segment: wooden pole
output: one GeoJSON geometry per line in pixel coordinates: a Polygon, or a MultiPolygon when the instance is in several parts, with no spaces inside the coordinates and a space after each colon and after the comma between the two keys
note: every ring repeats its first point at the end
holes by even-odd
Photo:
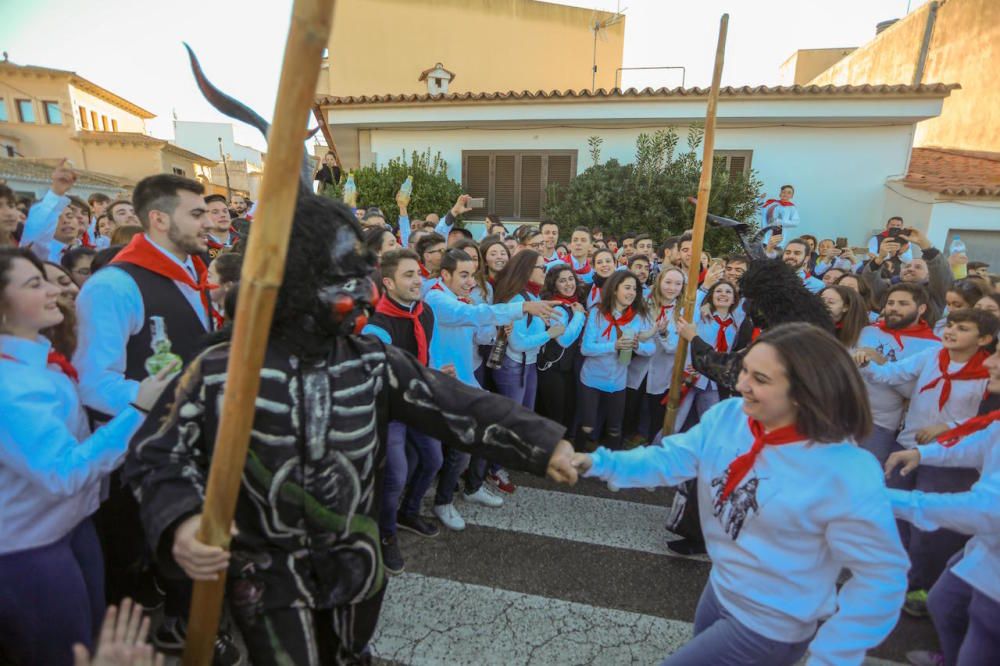
{"type": "MultiPolygon", "coordinates": [[[[706,221],[712,180],[716,116],[728,26],[729,14],[723,14],[720,26],[712,82],[708,97],[703,148],[703,159],[692,233],[691,260],[682,307],[681,316],[692,323],[697,316],[695,305],[706,221]]],[[[662,430],[664,437],[673,432],[680,404],[680,390],[687,358],[688,344],[684,338],[680,338],[676,350],[668,403],[662,430]]]]}
{"type": "MultiPolygon", "coordinates": [[[[318,80],[322,51],[328,44],[335,0],[295,0],[287,41],[272,125],[270,129],[268,159],[263,175],[259,205],[241,273],[241,284],[220,421],[209,475],[198,540],[227,548],[247,451],[263,361],[278,290],[281,285],[296,200],[300,190],[300,175],[304,149],[303,136],[318,80]]],[[[212,663],[213,649],[224,595],[226,572],[221,572],[218,581],[195,582],[183,662],[184,666],[207,666],[212,663]]]]}

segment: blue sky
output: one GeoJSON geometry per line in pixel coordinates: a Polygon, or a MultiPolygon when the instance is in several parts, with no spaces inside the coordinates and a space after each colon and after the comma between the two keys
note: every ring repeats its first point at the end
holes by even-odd
{"type": "MultiPolygon", "coordinates": [[[[1,0],[4,9],[0,18],[0,46],[14,62],[72,70],[159,115],[148,126],[157,137],[172,138],[172,111],[182,120],[204,121],[225,120],[201,98],[190,75],[181,43],[184,39],[193,45],[210,77],[225,90],[246,101],[266,118],[271,117],[291,5],[291,0],[156,0],[1,0]]],[[[627,14],[624,67],[682,65],[687,68],[686,86],[709,84],[719,17],[727,10],[731,16],[724,84],[777,84],[779,65],[798,48],[857,46],[873,38],[876,22],[902,16],[927,0],[697,0],[621,0],[627,14]]],[[[678,73],[629,74],[624,85],[680,85],[678,73]]],[[[551,0],[559,3],[613,11],[620,5],[616,0],[551,0]]],[[[237,140],[264,149],[264,142],[254,130],[236,125],[237,140]]],[[[377,35],[377,25],[362,28],[377,35]]]]}

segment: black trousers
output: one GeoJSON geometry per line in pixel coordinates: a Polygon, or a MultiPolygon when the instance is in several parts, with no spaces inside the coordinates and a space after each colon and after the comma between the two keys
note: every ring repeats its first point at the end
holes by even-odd
{"type": "Polygon", "coordinates": [[[256,666],[284,666],[288,664],[299,666],[341,666],[372,663],[368,645],[375,631],[386,588],[372,597],[359,603],[321,610],[300,607],[263,610],[250,617],[239,614],[234,615],[246,645],[250,663],[256,666]]]}
{"type": "Polygon", "coordinates": [[[604,429],[604,443],[610,450],[620,449],[622,444],[622,423],[625,409],[626,389],[614,392],[605,392],[587,386],[581,383],[578,390],[577,410],[580,416],[581,431],[578,436],[592,440],[601,441],[600,432],[604,429]]]}
{"type": "Polygon", "coordinates": [[[537,373],[538,386],[535,403],[535,409],[538,414],[564,425],[567,429],[567,434],[570,435],[573,428],[576,403],[576,392],[577,381],[572,369],[562,371],[552,368],[537,373]]]}

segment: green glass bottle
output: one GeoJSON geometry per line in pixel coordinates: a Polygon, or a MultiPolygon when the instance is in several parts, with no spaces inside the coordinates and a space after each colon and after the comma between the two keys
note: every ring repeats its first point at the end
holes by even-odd
{"type": "Polygon", "coordinates": [[[171,342],[166,331],[166,326],[162,316],[150,316],[151,338],[151,348],[154,352],[145,362],[145,368],[150,376],[158,373],[164,368],[176,362],[178,371],[182,364],[182,360],[178,355],[171,352],[171,342]]]}

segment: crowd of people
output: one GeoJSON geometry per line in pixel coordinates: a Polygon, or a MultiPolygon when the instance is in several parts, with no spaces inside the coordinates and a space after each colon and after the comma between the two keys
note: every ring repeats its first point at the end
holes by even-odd
{"type": "MultiPolygon", "coordinates": [[[[0,591],[0,662],[61,664],[93,649],[106,606],[128,598],[162,613],[150,639],[164,653],[183,649],[192,580],[209,580],[228,569],[229,615],[215,644],[217,663],[236,663],[242,656],[227,627],[237,624],[253,663],[355,663],[365,661],[389,576],[406,569],[398,529],[426,537],[464,529],[463,503],[500,510],[517,488],[507,470],[523,470],[574,483],[578,472],[620,487],[678,486],[667,525],[683,537],[666,545],[679,556],[708,554],[714,566],[695,618],[695,638],[665,663],[792,664],[808,652],[815,664],[856,664],[894,628],[900,611],[933,618],[942,653],[913,654],[914,663],[981,664],[1000,662],[1000,524],[997,404],[1000,393],[1000,278],[958,252],[947,255],[897,216],[865,245],[789,233],[800,224],[790,185],[762,207],[763,238],[759,252],[693,256],[690,232],[666,238],[545,222],[515,226],[489,215],[479,239],[461,224],[473,205],[464,194],[445,212],[412,220],[401,193],[398,219],[303,192],[296,207],[290,250],[265,362],[231,551],[203,544],[196,537],[221,400],[244,249],[254,224],[252,201],[205,194],[202,184],[174,175],[154,175],[138,183],[130,201],[72,195],[77,174],[65,162],[54,169],[50,191],[36,203],[24,202],[0,184],[0,591]],[[680,340],[688,342],[673,427],[663,424],[680,340]],[[681,313],[691,276],[698,281],[694,309],[681,313]],[[420,510],[432,491],[433,520],[420,510]]],[[[325,184],[342,178],[332,161],[316,177],[325,184]]]]}

